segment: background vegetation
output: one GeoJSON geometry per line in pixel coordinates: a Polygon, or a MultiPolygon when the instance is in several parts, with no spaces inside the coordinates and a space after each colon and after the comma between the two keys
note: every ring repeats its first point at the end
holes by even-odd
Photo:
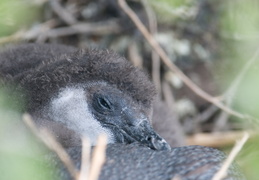
{"type": "MultiPolygon", "coordinates": [[[[93,47],[113,49],[125,56],[136,65],[147,71],[156,84],[160,98],[168,104],[177,115],[175,121],[179,121],[183,130],[187,136],[187,144],[199,143],[190,140],[198,134],[211,138],[216,135],[218,139],[227,139],[226,132],[238,139],[241,132],[246,131],[252,132],[252,136],[241,152],[237,160],[248,179],[257,179],[259,164],[258,143],[259,93],[259,85],[258,81],[259,73],[259,51],[258,47],[259,32],[259,2],[255,0],[218,1],[208,0],[183,1],[173,0],[127,1],[169,56],[172,62],[178,66],[188,77],[202,89],[221,100],[229,107],[244,115],[248,115],[254,117],[239,118],[226,113],[221,109],[196,95],[193,91],[186,87],[181,79],[165,65],[160,60],[156,62],[156,56],[138,29],[118,5],[116,0],[88,0],[84,1],[78,0],[0,0],[0,45],[4,46],[10,43],[29,42],[37,42],[60,43],[85,48],[93,47]],[[169,93],[173,98],[169,98],[165,87],[169,87],[169,93]]],[[[33,160],[41,153],[42,146],[25,131],[23,126],[20,122],[20,114],[15,112],[9,105],[9,101],[5,99],[4,91],[0,93],[0,172],[4,172],[6,179],[50,179],[51,175],[47,173],[49,167],[45,167],[44,160],[37,161],[33,160]],[[46,175],[40,177],[36,175],[42,173],[46,175]]],[[[234,140],[221,146],[217,140],[213,142],[212,146],[223,149],[232,147],[234,140]]]]}

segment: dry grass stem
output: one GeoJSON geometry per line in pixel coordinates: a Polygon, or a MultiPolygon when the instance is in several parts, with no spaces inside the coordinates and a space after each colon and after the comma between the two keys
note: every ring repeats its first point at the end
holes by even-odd
{"type": "Polygon", "coordinates": [[[248,140],[249,136],[249,134],[245,132],[242,139],[240,141],[236,142],[235,146],[234,147],[231,151],[228,157],[225,161],[223,165],[220,170],[216,173],[212,179],[213,180],[220,180],[224,178],[227,174],[227,171],[231,164],[234,160],[237,155],[244,145],[247,140],[248,140]]]}
{"type": "Polygon", "coordinates": [[[42,141],[47,147],[55,152],[66,167],[73,178],[73,179],[77,180],[78,178],[78,172],[75,167],[70,157],[64,149],[56,140],[52,134],[47,130],[45,129],[39,130],[36,126],[31,117],[29,114],[24,114],[23,116],[23,120],[25,123],[37,137],[39,137],[42,141]]]}
{"type": "Polygon", "coordinates": [[[9,36],[4,37],[0,38],[0,44],[4,44],[7,43],[17,41],[21,39],[25,33],[25,31],[23,30],[21,30],[17,32],[16,33],[9,36]]]}
{"type": "MultiPolygon", "coordinates": [[[[213,147],[217,148],[227,146],[232,145],[235,143],[236,139],[239,139],[243,137],[244,131],[233,131],[229,132],[211,133],[198,133],[192,136],[187,137],[186,141],[187,143],[187,145],[199,145],[213,147]]],[[[258,137],[259,135],[259,133],[255,131],[249,131],[246,133],[248,133],[250,137],[258,137]]]]}
{"type": "Polygon", "coordinates": [[[90,161],[90,154],[91,148],[89,139],[87,137],[83,137],[82,140],[82,152],[81,167],[79,176],[79,180],[87,180],[88,175],[89,177],[90,161]]]}
{"type": "Polygon", "coordinates": [[[249,117],[245,115],[233,110],[230,108],[226,106],[218,99],[214,97],[213,97],[201,89],[194,83],[176,66],[175,66],[155,39],[148,31],[143,24],[132,10],[126,3],[125,0],[118,0],[118,2],[123,11],[127,14],[137,27],[151,46],[158,54],[164,63],[171,71],[175,72],[182,81],[196,94],[209,102],[213,103],[221,109],[230,114],[242,119],[248,118],[249,117]]]}
{"type": "Polygon", "coordinates": [[[57,153],[58,156],[63,163],[67,168],[67,169],[73,178],[73,179],[77,180],[79,176],[79,174],[75,167],[73,162],[72,161],[70,157],[65,150],[56,140],[52,134],[46,129],[41,129],[42,139],[47,146],[52,150],[57,153]]]}
{"type": "Polygon", "coordinates": [[[105,161],[106,152],[107,136],[105,135],[100,135],[98,139],[97,146],[94,148],[92,158],[90,171],[88,180],[97,180],[101,171],[101,169],[105,161]]]}

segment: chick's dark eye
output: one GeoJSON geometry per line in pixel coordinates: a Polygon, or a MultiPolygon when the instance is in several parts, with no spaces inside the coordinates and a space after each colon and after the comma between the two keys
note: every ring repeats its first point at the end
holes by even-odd
{"type": "Polygon", "coordinates": [[[111,105],[109,101],[107,99],[99,97],[98,99],[98,103],[102,108],[110,110],[111,109],[111,105]]]}

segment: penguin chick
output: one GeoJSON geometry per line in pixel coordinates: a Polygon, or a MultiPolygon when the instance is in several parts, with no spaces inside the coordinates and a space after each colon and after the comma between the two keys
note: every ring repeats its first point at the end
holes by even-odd
{"type": "Polygon", "coordinates": [[[73,141],[81,136],[87,136],[91,141],[92,145],[95,145],[97,136],[104,133],[108,136],[108,143],[126,143],[139,142],[153,149],[161,150],[170,148],[166,141],[157,134],[152,128],[149,120],[152,114],[152,103],[155,92],[155,88],[144,73],[138,69],[134,67],[126,60],[115,53],[107,50],[78,50],[75,48],[59,45],[35,44],[24,44],[9,48],[0,53],[0,77],[5,84],[11,84],[16,85],[16,89],[23,92],[22,95],[25,99],[25,110],[31,113],[39,127],[46,126],[51,129],[57,136],[64,135],[60,140],[64,140],[66,145],[75,145],[73,141]]]}
{"type": "MultiPolygon", "coordinates": [[[[155,151],[136,143],[128,145],[116,144],[108,145],[106,151],[106,160],[101,170],[99,180],[140,180],[146,179],[165,180],[169,180],[177,177],[182,180],[210,180],[218,172],[226,158],[224,153],[212,148],[200,146],[189,146],[173,148],[169,151],[155,151]]],[[[233,163],[228,170],[226,177],[222,178],[225,180],[245,180],[245,177],[239,172],[239,168],[233,163]]],[[[53,162],[53,155],[49,159],[52,165],[54,163],[57,168],[56,175],[59,179],[68,180],[72,179],[64,167],[57,161],[53,162]]],[[[68,152],[72,158],[78,169],[80,169],[81,155],[81,147],[73,147],[68,149],[68,152]]]]}

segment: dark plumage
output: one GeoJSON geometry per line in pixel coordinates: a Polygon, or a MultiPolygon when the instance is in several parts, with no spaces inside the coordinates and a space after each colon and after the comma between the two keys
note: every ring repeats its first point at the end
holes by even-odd
{"type": "MultiPolygon", "coordinates": [[[[212,148],[200,146],[190,146],[174,148],[170,151],[155,151],[143,146],[136,144],[125,145],[119,144],[115,144],[111,145],[108,145],[106,152],[107,155],[106,160],[99,177],[100,180],[142,180],[148,180],[152,179],[157,180],[170,180],[177,175],[179,176],[181,180],[210,180],[213,176],[220,168],[226,157],[224,153],[212,148]]],[[[224,180],[244,180],[245,178],[238,170],[237,166],[233,165],[228,170],[228,175],[224,180]]],[[[76,164],[78,169],[80,168],[81,151],[81,147],[71,147],[68,151],[76,164]]],[[[63,180],[70,180],[71,177],[63,167],[55,174],[63,180]]],[[[56,166],[60,166],[60,163],[55,162],[56,166]]],[[[49,159],[53,160],[53,156],[49,159]]]]}

